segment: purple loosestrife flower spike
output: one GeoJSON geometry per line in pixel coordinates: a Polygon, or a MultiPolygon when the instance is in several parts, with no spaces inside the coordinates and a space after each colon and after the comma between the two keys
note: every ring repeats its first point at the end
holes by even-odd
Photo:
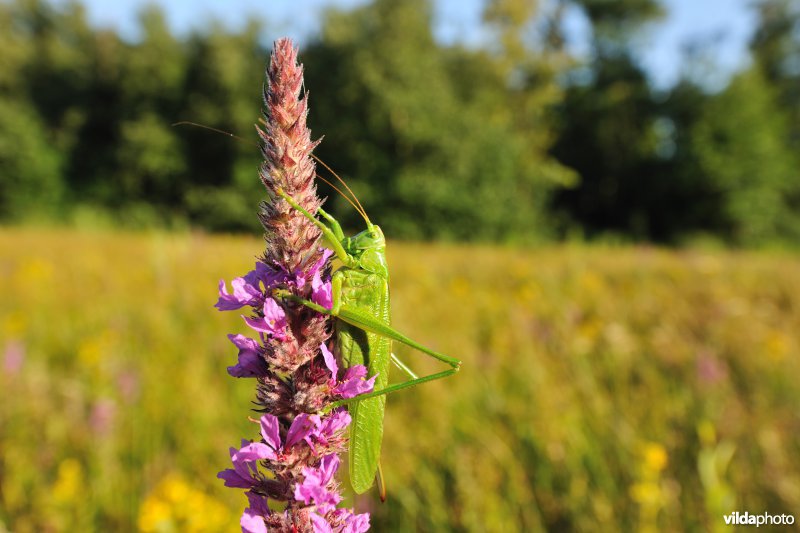
{"type": "Polygon", "coordinates": [[[238,350],[237,363],[227,369],[230,376],[256,378],[257,385],[256,401],[260,415],[258,440],[243,440],[239,448],[230,448],[231,466],[216,475],[229,487],[245,489],[249,504],[239,520],[243,533],[277,531],[356,533],[368,530],[370,516],[335,507],[342,499],[334,476],[339,466],[338,454],[346,450],[350,414],[342,408],[326,412],[332,402],[373,390],[374,376],[365,381],[367,370],[362,365],[348,368],[341,383],[338,379],[338,366],[327,346],[331,333],[330,317],[273,295],[276,288],[330,309],[333,305],[329,261],[333,252],[322,247],[319,228],[278,194],[282,190],[310,213],[316,213],[321,204],[314,185],[315,167],[311,154],[315,144],[306,125],[307,97],[301,94],[304,73],[297,63],[297,52],[287,38],[276,42],[268,70],[268,80],[264,96],[266,121],[259,131],[264,159],[259,175],[268,192],[268,201],[262,203],[259,217],[265,229],[266,250],[251,272],[232,280],[230,293],[224,280],[219,282],[217,308],[222,311],[249,309],[242,316],[252,335],[230,334],[229,339],[238,350]],[[282,511],[276,510],[280,501],[286,505],[282,511]]]}

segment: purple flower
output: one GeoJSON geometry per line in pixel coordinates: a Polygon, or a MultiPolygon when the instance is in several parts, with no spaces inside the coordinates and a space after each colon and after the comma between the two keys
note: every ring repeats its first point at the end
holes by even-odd
{"type": "Polygon", "coordinates": [[[219,298],[215,306],[219,311],[235,310],[247,305],[257,304],[263,296],[258,284],[257,269],[249,272],[243,277],[234,278],[231,283],[233,293],[229,294],[224,280],[220,280],[219,285],[219,298]]]}
{"type": "Polygon", "coordinates": [[[261,262],[257,262],[255,266],[255,277],[262,282],[265,289],[268,290],[277,285],[286,281],[287,276],[282,270],[273,268],[261,262]]]}
{"type": "Polygon", "coordinates": [[[336,386],[332,392],[346,398],[350,398],[373,391],[374,383],[377,377],[377,373],[368,379],[364,379],[367,374],[367,369],[362,365],[355,365],[347,369],[343,381],[336,386]]]}
{"type": "Polygon", "coordinates": [[[309,271],[309,274],[314,275],[321,271],[324,266],[330,257],[334,254],[333,250],[322,248],[322,255],[320,259],[313,265],[309,271]]]}
{"type": "Polygon", "coordinates": [[[304,478],[303,482],[296,485],[295,490],[295,499],[303,502],[307,504],[313,503],[317,507],[317,511],[321,513],[325,513],[334,509],[336,504],[342,499],[338,493],[328,488],[339,465],[339,457],[333,453],[324,457],[321,462],[319,468],[303,467],[302,471],[304,478]]]}
{"type": "Polygon", "coordinates": [[[322,282],[320,273],[316,272],[312,280],[312,295],[311,300],[321,306],[327,309],[332,309],[333,305],[331,281],[322,282]]]}
{"type": "Polygon", "coordinates": [[[279,460],[279,455],[286,452],[290,448],[302,441],[310,442],[310,436],[318,434],[319,416],[302,413],[295,418],[288,431],[285,444],[281,446],[280,429],[280,423],[278,417],[268,413],[261,416],[260,421],[261,435],[264,442],[251,442],[246,440],[242,440],[242,447],[238,450],[232,449],[231,456],[235,467],[240,464],[266,459],[273,461],[279,460]]]}
{"type": "Polygon", "coordinates": [[[369,521],[370,517],[369,513],[355,514],[348,509],[337,509],[333,514],[333,520],[341,522],[343,526],[339,533],[364,533],[369,529],[370,525],[369,521]]]}
{"type": "Polygon", "coordinates": [[[333,306],[332,295],[332,288],[330,280],[323,282],[321,276],[322,268],[326,263],[333,253],[333,251],[328,249],[324,249],[322,256],[312,268],[310,272],[312,275],[312,301],[330,310],[333,306]]]}
{"type": "Polygon", "coordinates": [[[348,412],[344,409],[337,409],[325,418],[315,414],[300,413],[294,420],[287,433],[285,449],[290,448],[301,441],[305,441],[313,451],[317,445],[328,446],[336,435],[350,424],[351,418],[348,412]]]}
{"type": "Polygon", "coordinates": [[[236,452],[232,458],[234,464],[241,463],[247,463],[265,459],[273,460],[277,460],[278,457],[274,448],[261,442],[250,442],[249,444],[245,445],[236,452]]]}
{"type": "Polygon", "coordinates": [[[287,449],[304,439],[311,447],[312,445],[310,438],[317,428],[320,418],[316,415],[309,415],[305,413],[301,413],[295,417],[287,433],[286,444],[287,449]]]}
{"type": "Polygon", "coordinates": [[[278,418],[270,414],[265,414],[260,418],[261,434],[265,441],[273,450],[277,451],[281,448],[280,441],[280,426],[278,418]]]}
{"type": "Polygon", "coordinates": [[[99,400],[93,407],[90,417],[90,425],[93,431],[101,435],[106,434],[111,430],[115,417],[117,411],[116,404],[112,399],[106,398],[99,400]]]}
{"type": "Polygon", "coordinates": [[[331,392],[344,398],[352,398],[361,394],[372,392],[377,374],[368,379],[364,379],[368,372],[365,366],[361,365],[355,365],[348,368],[342,382],[337,382],[338,376],[338,366],[334,356],[323,343],[320,347],[327,367],[330,371],[332,376],[331,392]]]}
{"type": "Polygon", "coordinates": [[[238,362],[236,365],[227,367],[228,373],[233,377],[259,377],[268,374],[269,370],[267,363],[261,355],[260,350],[260,346],[257,341],[239,334],[235,335],[229,333],[228,338],[239,349],[238,358],[238,362]]]}
{"type": "Polygon", "coordinates": [[[257,467],[255,463],[259,458],[257,453],[250,446],[253,444],[243,438],[242,443],[242,448],[238,450],[232,447],[230,449],[230,454],[234,468],[224,470],[218,473],[217,477],[224,480],[225,486],[235,488],[245,488],[249,489],[255,486],[259,480],[257,467]],[[245,454],[240,454],[241,450],[245,450],[245,454]]]}
{"type": "Polygon", "coordinates": [[[330,414],[327,418],[319,420],[317,424],[317,428],[313,435],[316,441],[323,445],[328,445],[332,437],[345,428],[351,423],[351,417],[346,409],[337,409],[330,414]]]}
{"type": "Polygon", "coordinates": [[[271,512],[268,506],[266,497],[257,494],[249,490],[246,494],[248,498],[250,506],[246,508],[240,520],[240,524],[243,533],[269,533],[264,520],[264,516],[269,516],[271,512]]]}
{"type": "Polygon", "coordinates": [[[18,374],[22,366],[25,359],[25,346],[21,341],[15,340],[10,340],[6,342],[3,361],[3,371],[9,376],[14,376],[18,374]]]}
{"type": "Polygon", "coordinates": [[[252,442],[242,439],[242,447],[238,450],[230,447],[230,453],[234,469],[227,469],[218,473],[217,477],[224,480],[227,487],[252,488],[258,481],[258,470],[255,462],[266,459],[274,461],[278,459],[278,454],[281,450],[279,433],[280,425],[276,416],[269,414],[265,414],[260,418],[261,435],[265,442],[252,442]]]}
{"type": "Polygon", "coordinates": [[[333,354],[327,347],[324,343],[320,345],[320,349],[323,355],[324,360],[327,367],[331,373],[333,382],[336,382],[338,375],[338,367],[337,363],[333,354]]]}
{"type": "Polygon", "coordinates": [[[327,249],[323,249],[322,257],[313,265],[309,272],[312,277],[312,301],[328,309],[332,309],[332,289],[330,280],[322,282],[322,269],[334,251],[327,249]]]}
{"type": "Polygon", "coordinates": [[[117,385],[123,399],[128,403],[135,401],[138,396],[140,388],[140,379],[138,374],[132,369],[125,370],[117,376],[117,385]]]}
{"type": "Polygon", "coordinates": [[[312,523],[314,533],[334,533],[330,525],[327,520],[318,514],[312,512],[310,515],[310,519],[312,523]]]}
{"type": "Polygon", "coordinates": [[[728,375],[728,370],[723,361],[715,357],[713,353],[708,352],[704,352],[699,354],[696,364],[696,370],[698,378],[702,383],[712,385],[722,381],[726,379],[728,375]]]}
{"type": "Polygon", "coordinates": [[[314,533],[363,533],[369,530],[370,524],[370,517],[369,513],[365,513],[356,515],[349,509],[341,508],[327,514],[330,519],[330,522],[324,517],[316,513],[311,513],[310,517],[313,527],[314,533]]]}
{"type": "Polygon", "coordinates": [[[235,310],[248,305],[255,307],[260,305],[265,293],[261,289],[259,284],[262,283],[265,289],[268,290],[280,283],[288,281],[286,274],[280,270],[274,269],[261,262],[256,262],[255,269],[248,272],[245,276],[235,278],[230,282],[234,293],[228,293],[224,280],[219,281],[219,298],[215,306],[219,311],[235,310]]]}
{"type": "Polygon", "coordinates": [[[285,312],[273,298],[266,298],[263,305],[263,318],[257,318],[243,317],[248,326],[259,332],[269,334],[275,339],[282,340],[286,340],[286,333],[287,321],[285,312]]]}

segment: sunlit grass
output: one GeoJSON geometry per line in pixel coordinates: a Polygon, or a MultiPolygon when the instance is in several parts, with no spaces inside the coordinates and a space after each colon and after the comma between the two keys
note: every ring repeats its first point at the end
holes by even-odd
{"type": "MultiPolygon", "coordinates": [[[[533,251],[390,243],[393,324],[417,340],[465,361],[462,371],[453,378],[393,395],[388,402],[383,463],[389,485],[389,502],[381,506],[368,497],[357,504],[371,509],[376,530],[595,530],[605,523],[622,529],[703,530],[719,527],[723,513],[739,510],[778,513],[800,509],[800,346],[800,259],[790,256],[724,252],[670,252],[647,248],[558,247],[533,251]]],[[[224,487],[214,474],[228,463],[227,449],[255,429],[247,420],[254,382],[229,378],[224,370],[236,357],[225,333],[245,330],[236,314],[215,312],[216,284],[250,270],[263,242],[254,238],[0,230],[0,523],[11,531],[220,531],[226,523],[235,532],[245,497],[224,487]]],[[[419,372],[434,371],[437,363],[397,345],[394,351],[419,372]]]]}

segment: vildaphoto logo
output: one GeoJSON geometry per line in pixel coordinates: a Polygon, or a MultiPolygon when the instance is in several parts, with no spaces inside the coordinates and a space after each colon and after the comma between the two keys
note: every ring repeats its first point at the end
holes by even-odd
{"type": "Polygon", "coordinates": [[[790,514],[780,514],[772,515],[766,512],[759,514],[752,514],[748,512],[741,513],[737,511],[723,516],[726,525],[753,525],[757,527],[764,525],[792,525],[796,522],[794,516],[790,514]]]}

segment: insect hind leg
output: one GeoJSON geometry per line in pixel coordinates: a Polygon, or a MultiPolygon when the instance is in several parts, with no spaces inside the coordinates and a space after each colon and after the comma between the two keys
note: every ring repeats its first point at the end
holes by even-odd
{"type": "Polygon", "coordinates": [[[348,404],[388,394],[436,380],[445,378],[453,375],[458,372],[459,368],[452,368],[440,372],[388,386],[380,390],[367,393],[351,398],[339,400],[330,404],[326,411],[348,404]]]}
{"type": "Polygon", "coordinates": [[[408,366],[393,353],[390,354],[392,363],[400,370],[407,375],[410,379],[414,380],[420,377],[412,371],[408,366]]]}

